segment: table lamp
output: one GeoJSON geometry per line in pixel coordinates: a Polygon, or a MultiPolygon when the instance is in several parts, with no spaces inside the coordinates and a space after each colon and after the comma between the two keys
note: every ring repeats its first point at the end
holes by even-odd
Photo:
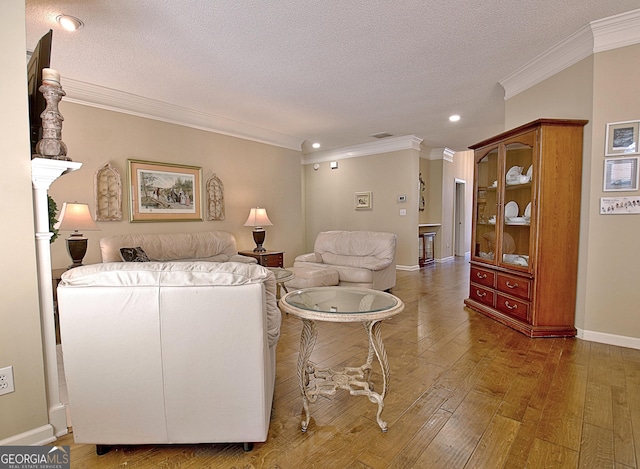
{"type": "Polygon", "coordinates": [[[60,221],[54,225],[54,228],[64,231],[74,231],[66,241],[68,252],[74,263],[68,266],[69,269],[83,265],[82,261],[87,251],[88,241],[79,231],[97,231],[100,229],[93,220],[90,213],[88,205],[83,203],[72,203],[64,202],[60,214],[60,221]]]}
{"type": "Polygon", "coordinates": [[[266,235],[266,233],[263,226],[273,226],[269,219],[265,208],[256,207],[250,209],[250,213],[244,226],[250,226],[254,227],[253,234],[253,239],[256,244],[256,248],[253,249],[254,252],[262,252],[266,251],[263,245],[266,235]]]}

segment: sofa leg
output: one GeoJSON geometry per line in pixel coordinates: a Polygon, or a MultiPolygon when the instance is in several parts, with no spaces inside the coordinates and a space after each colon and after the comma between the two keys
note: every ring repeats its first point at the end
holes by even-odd
{"type": "Polygon", "coordinates": [[[246,452],[248,452],[252,450],[253,448],[253,443],[248,442],[244,442],[243,445],[243,450],[246,452]]]}
{"type": "Polygon", "coordinates": [[[96,454],[99,456],[101,456],[108,453],[111,449],[111,446],[109,445],[96,445],[96,454]]]}

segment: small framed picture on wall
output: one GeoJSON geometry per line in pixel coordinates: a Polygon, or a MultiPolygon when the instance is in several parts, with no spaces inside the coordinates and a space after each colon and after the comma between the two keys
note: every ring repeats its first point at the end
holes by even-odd
{"type": "Polygon", "coordinates": [[[370,190],[365,192],[355,192],[355,198],[354,202],[356,210],[366,210],[372,208],[372,194],[370,190]]]}
{"type": "Polygon", "coordinates": [[[638,141],[639,135],[640,121],[626,121],[628,122],[607,123],[605,156],[619,156],[637,154],[639,153],[638,141]]]}
{"type": "Polygon", "coordinates": [[[638,162],[640,157],[632,157],[628,158],[613,158],[605,160],[604,173],[604,184],[603,191],[637,191],[639,186],[638,162]]]}

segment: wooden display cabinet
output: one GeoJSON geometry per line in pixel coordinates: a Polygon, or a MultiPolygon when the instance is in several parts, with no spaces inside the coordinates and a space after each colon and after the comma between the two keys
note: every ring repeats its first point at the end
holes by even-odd
{"type": "Polygon", "coordinates": [[[579,235],[582,149],[584,120],[540,119],[469,147],[475,151],[474,194],[470,290],[466,305],[531,337],[573,336],[577,333],[574,325],[579,235]]]}

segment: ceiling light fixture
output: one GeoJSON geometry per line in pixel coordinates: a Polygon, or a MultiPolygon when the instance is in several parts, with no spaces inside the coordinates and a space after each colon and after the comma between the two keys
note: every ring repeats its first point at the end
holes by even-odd
{"type": "Polygon", "coordinates": [[[313,143],[312,146],[315,150],[316,149],[320,148],[321,144],[316,142],[317,143],[313,143]]]}
{"type": "Polygon", "coordinates": [[[456,114],[449,116],[449,121],[454,122],[456,122],[460,120],[460,115],[454,115],[456,114]]]}
{"type": "Polygon", "coordinates": [[[79,19],[75,17],[68,15],[58,15],[55,20],[65,29],[69,31],[75,31],[83,27],[84,23],[79,19]]]}

